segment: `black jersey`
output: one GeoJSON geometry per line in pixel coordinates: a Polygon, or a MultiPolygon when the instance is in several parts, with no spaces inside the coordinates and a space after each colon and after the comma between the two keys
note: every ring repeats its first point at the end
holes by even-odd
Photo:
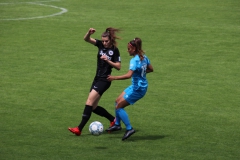
{"type": "Polygon", "coordinates": [[[112,70],[113,67],[107,62],[106,61],[101,59],[100,57],[103,55],[106,55],[110,61],[115,62],[121,62],[120,57],[120,53],[118,49],[118,48],[113,46],[112,48],[105,48],[102,43],[102,41],[96,39],[96,44],[95,44],[98,48],[97,63],[96,78],[101,78],[105,79],[111,74],[112,70]]]}

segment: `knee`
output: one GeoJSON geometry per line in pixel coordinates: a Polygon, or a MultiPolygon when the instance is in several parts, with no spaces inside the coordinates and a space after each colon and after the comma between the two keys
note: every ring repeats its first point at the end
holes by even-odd
{"type": "Polygon", "coordinates": [[[86,105],[92,106],[93,104],[92,100],[91,100],[88,98],[86,102],[86,105]]]}
{"type": "Polygon", "coordinates": [[[115,101],[115,108],[117,108],[118,104],[117,98],[115,101]]]}

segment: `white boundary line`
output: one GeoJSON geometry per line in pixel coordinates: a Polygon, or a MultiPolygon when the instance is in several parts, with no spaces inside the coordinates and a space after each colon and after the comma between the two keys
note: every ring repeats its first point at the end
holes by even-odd
{"type": "Polygon", "coordinates": [[[4,5],[12,4],[23,3],[41,3],[48,2],[61,1],[59,0],[48,0],[46,1],[42,1],[28,2],[10,2],[4,3],[0,3],[1,6],[1,4],[4,5]]]}
{"type": "Polygon", "coordinates": [[[68,10],[64,8],[59,7],[51,5],[42,4],[40,4],[44,2],[59,1],[57,0],[52,0],[48,1],[43,1],[29,2],[25,2],[9,3],[0,3],[0,5],[3,4],[3,5],[6,4],[4,5],[14,4],[23,3],[37,5],[48,7],[59,9],[62,11],[54,14],[43,16],[32,17],[26,18],[21,18],[5,19],[0,19],[0,21],[4,21],[19,20],[28,20],[35,19],[46,18],[55,16],[60,15],[64,13],[68,12],[68,10]]]}

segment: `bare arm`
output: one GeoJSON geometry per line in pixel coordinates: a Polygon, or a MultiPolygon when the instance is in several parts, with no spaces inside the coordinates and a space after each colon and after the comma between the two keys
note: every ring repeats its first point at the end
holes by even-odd
{"type": "Polygon", "coordinates": [[[146,73],[148,73],[153,72],[153,68],[151,64],[147,66],[146,73]]]}
{"type": "Polygon", "coordinates": [[[122,69],[121,68],[121,63],[119,62],[113,62],[108,60],[107,62],[113,67],[118,70],[122,69]]]}
{"type": "Polygon", "coordinates": [[[118,70],[122,69],[121,68],[121,63],[119,62],[113,62],[109,60],[108,59],[106,55],[102,55],[101,58],[101,59],[106,61],[108,63],[114,68],[118,70]]]}
{"type": "Polygon", "coordinates": [[[131,78],[133,74],[133,71],[131,70],[129,70],[126,74],[118,76],[113,76],[109,75],[107,79],[110,81],[117,80],[122,80],[131,78]]]}
{"type": "Polygon", "coordinates": [[[84,37],[84,39],[85,41],[94,45],[96,44],[96,40],[95,39],[90,37],[93,33],[95,33],[96,30],[94,28],[90,28],[84,37]]]}

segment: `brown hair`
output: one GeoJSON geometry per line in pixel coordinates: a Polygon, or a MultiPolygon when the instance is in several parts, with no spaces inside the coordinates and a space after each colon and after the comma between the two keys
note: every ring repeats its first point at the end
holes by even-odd
{"type": "Polygon", "coordinates": [[[136,48],[135,52],[139,55],[140,59],[141,60],[145,59],[144,58],[143,54],[144,56],[144,51],[142,49],[142,40],[140,38],[136,37],[135,39],[130,41],[129,43],[130,45],[135,47],[136,48]]]}
{"type": "Polygon", "coordinates": [[[120,32],[120,29],[112,28],[113,27],[109,27],[105,30],[106,31],[102,33],[102,37],[108,37],[111,43],[114,47],[117,47],[117,44],[116,39],[122,39],[120,37],[116,36],[116,32],[120,32]]]}

